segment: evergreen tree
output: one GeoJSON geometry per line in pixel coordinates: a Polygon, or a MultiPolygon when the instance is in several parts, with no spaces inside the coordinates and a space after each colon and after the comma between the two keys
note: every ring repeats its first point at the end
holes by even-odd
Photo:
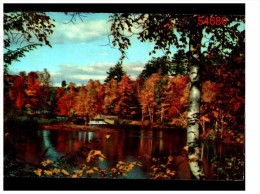
{"type": "Polygon", "coordinates": [[[107,73],[108,75],[104,82],[106,83],[108,82],[112,79],[114,79],[118,82],[120,82],[122,78],[125,73],[124,69],[123,71],[122,63],[117,63],[114,67],[110,67],[109,71],[107,73]]]}

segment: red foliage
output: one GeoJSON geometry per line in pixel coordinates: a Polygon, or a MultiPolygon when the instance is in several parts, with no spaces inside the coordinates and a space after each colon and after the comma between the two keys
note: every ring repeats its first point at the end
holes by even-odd
{"type": "Polygon", "coordinates": [[[204,79],[212,81],[204,81],[203,89],[202,94],[203,92],[203,104],[201,108],[201,114],[210,120],[210,125],[222,131],[226,129],[237,131],[244,131],[245,97],[245,70],[243,57],[238,57],[226,62],[226,63],[218,66],[208,65],[206,66],[206,70],[204,74],[204,79]],[[205,87],[205,83],[207,85],[208,82],[208,87],[205,87]]]}

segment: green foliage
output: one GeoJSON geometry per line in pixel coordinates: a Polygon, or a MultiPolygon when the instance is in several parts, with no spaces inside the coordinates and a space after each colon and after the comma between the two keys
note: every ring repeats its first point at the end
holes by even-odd
{"type": "Polygon", "coordinates": [[[54,26],[53,21],[49,16],[47,16],[45,12],[4,12],[4,69],[4,73],[7,74],[8,70],[8,66],[14,61],[19,61],[19,58],[24,57],[26,52],[29,52],[34,49],[38,46],[45,44],[46,45],[51,46],[47,36],[52,35],[54,26]]]}
{"type": "Polygon", "coordinates": [[[188,59],[186,55],[185,50],[181,49],[177,51],[178,52],[174,54],[171,62],[170,70],[170,74],[172,75],[176,75],[178,74],[183,75],[187,75],[189,70],[188,59]]]}
{"type": "Polygon", "coordinates": [[[15,111],[11,111],[4,115],[4,126],[5,130],[15,130],[26,129],[26,131],[30,131],[33,130],[38,127],[38,123],[31,117],[22,112],[15,111]]]}
{"type": "Polygon", "coordinates": [[[188,73],[188,60],[186,56],[186,54],[184,50],[179,50],[173,55],[172,59],[167,58],[167,56],[155,58],[154,57],[149,61],[146,63],[143,70],[139,76],[144,80],[151,76],[153,73],[157,73],[162,76],[168,75],[175,76],[178,74],[183,75],[187,75],[188,73]]]}
{"type": "Polygon", "coordinates": [[[33,120],[37,122],[39,124],[54,124],[60,122],[64,122],[68,120],[68,119],[67,117],[61,118],[54,118],[50,119],[48,118],[44,118],[34,117],[33,120]]]}
{"type": "Polygon", "coordinates": [[[150,77],[152,74],[157,73],[161,75],[161,76],[168,75],[170,74],[171,62],[167,57],[161,57],[157,58],[153,58],[145,64],[144,68],[140,75],[139,76],[144,80],[150,77]]]}
{"type": "Polygon", "coordinates": [[[29,52],[36,48],[38,46],[43,46],[40,44],[30,44],[32,45],[27,45],[20,48],[15,49],[17,50],[12,50],[8,49],[6,53],[4,53],[4,75],[7,75],[8,71],[8,66],[14,61],[19,61],[19,58],[24,57],[26,52],[29,52]]]}
{"type": "Polygon", "coordinates": [[[150,54],[156,53],[156,50],[163,50],[167,56],[171,53],[171,46],[175,46],[179,50],[183,50],[187,49],[189,44],[196,45],[201,43],[201,39],[202,37],[192,33],[195,26],[206,35],[208,39],[204,45],[198,45],[202,46],[205,53],[209,53],[214,49],[224,57],[233,55],[230,51],[234,49],[237,42],[240,42],[239,38],[240,32],[238,28],[243,22],[244,16],[229,16],[229,21],[231,21],[228,25],[216,27],[214,26],[198,26],[197,21],[197,16],[195,15],[160,14],[149,14],[145,13],[141,14],[130,14],[126,13],[120,14],[116,13],[110,16],[111,26],[111,30],[113,38],[112,45],[118,47],[122,55],[120,60],[123,60],[126,56],[126,51],[131,44],[129,37],[135,34],[141,42],[149,41],[156,43],[150,54]],[[197,43],[192,43],[192,41],[197,41],[197,43]]]}
{"type": "Polygon", "coordinates": [[[109,71],[107,73],[108,75],[104,82],[106,83],[110,81],[111,79],[115,79],[118,82],[120,82],[122,78],[125,73],[125,71],[124,71],[121,63],[117,63],[114,67],[110,67],[109,71]]]}

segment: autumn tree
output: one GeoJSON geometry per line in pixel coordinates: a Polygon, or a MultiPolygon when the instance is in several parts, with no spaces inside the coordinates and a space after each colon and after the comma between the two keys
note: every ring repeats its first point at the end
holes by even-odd
{"type": "Polygon", "coordinates": [[[18,108],[19,110],[23,110],[21,109],[25,108],[26,100],[26,95],[25,90],[27,87],[27,83],[25,74],[22,71],[19,76],[16,76],[15,80],[14,80],[9,92],[9,97],[4,97],[6,98],[10,98],[11,104],[12,104],[10,108],[13,109],[18,108]]]}
{"type": "Polygon", "coordinates": [[[244,132],[245,108],[245,77],[244,56],[234,56],[228,60],[223,64],[208,68],[208,76],[210,76],[212,81],[208,80],[203,83],[202,110],[202,115],[201,122],[203,123],[205,130],[208,126],[221,136],[226,134],[226,130],[232,131],[235,135],[240,132],[244,132]]]}
{"type": "Polygon", "coordinates": [[[138,118],[139,114],[140,106],[139,108],[139,103],[138,101],[136,88],[134,88],[134,84],[133,82],[128,75],[125,74],[119,83],[119,94],[118,101],[116,104],[115,110],[118,116],[119,116],[122,118],[131,119],[138,118]]]}
{"type": "Polygon", "coordinates": [[[171,96],[169,96],[169,91],[166,87],[168,83],[169,79],[170,78],[167,76],[162,77],[161,75],[160,78],[157,82],[154,89],[154,99],[157,105],[156,104],[156,109],[155,113],[158,118],[160,123],[162,124],[165,120],[165,115],[168,110],[170,106],[170,104],[169,100],[171,100],[171,96]]]}
{"type": "MultiPolygon", "coordinates": [[[[68,91],[63,95],[59,99],[57,103],[58,105],[58,111],[59,115],[73,117],[73,116],[75,112],[74,106],[76,101],[76,95],[77,91],[75,83],[70,82],[68,86],[68,91]]],[[[59,94],[58,92],[57,96],[59,94]]]]}
{"type": "Polygon", "coordinates": [[[95,80],[94,84],[96,93],[96,107],[95,109],[97,114],[101,114],[103,113],[104,101],[104,86],[101,84],[99,80],[95,80]]]}
{"type": "Polygon", "coordinates": [[[76,102],[74,106],[75,110],[75,114],[81,116],[86,116],[87,106],[87,99],[86,101],[87,95],[87,91],[85,86],[82,86],[77,89],[79,90],[76,96],[76,102]]]}
{"type": "MultiPolygon", "coordinates": [[[[189,105],[189,86],[188,84],[189,80],[188,76],[176,75],[178,76],[173,77],[169,83],[168,87],[170,87],[169,91],[170,90],[172,94],[172,100],[171,107],[169,111],[169,117],[174,117],[174,118],[178,117],[179,121],[177,122],[181,123],[182,126],[187,126],[187,119],[185,122],[184,118],[186,118],[187,114],[187,109],[189,105]]],[[[173,122],[174,124],[174,119],[173,122]]]]}
{"type": "Polygon", "coordinates": [[[118,83],[115,79],[111,79],[111,80],[104,84],[104,102],[103,107],[105,115],[106,114],[112,115],[116,115],[116,113],[115,108],[118,101],[119,95],[119,88],[118,83]]]}
{"type": "Polygon", "coordinates": [[[113,38],[112,44],[118,47],[122,55],[120,60],[123,60],[126,56],[126,50],[131,45],[130,40],[131,34],[136,36],[141,42],[152,41],[155,43],[154,49],[150,53],[154,53],[158,50],[162,50],[167,54],[171,54],[171,46],[175,46],[176,49],[185,49],[189,50],[185,54],[188,59],[189,67],[190,91],[188,112],[187,113],[187,121],[188,125],[187,130],[187,135],[188,155],[191,172],[196,179],[203,179],[204,175],[201,162],[200,160],[201,156],[199,145],[199,125],[201,92],[201,72],[203,68],[203,60],[204,54],[209,52],[214,49],[221,51],[222,57],[228,56],[233,48],[235,43],[239,41],[236,35],[238,32],[238,26],[241,22],[243,23],[244,16],[232,16],[222,17],[218,19],[220,25],[209,25],[209,18],[216,18],[220,16],[209,13],[211,15],[200,15],[200,21],[197,14],[181,15],[167,13],[163,14],[151,14],[147,13],[139,14],[121,13],[123,14],[116,13],[110,16],[111,26],[111,31],[113,38]],[[208,39],[207,43],[203,39],[204,35],[208,35],[208,39]],[[232,25],[232,21],[240,23],[237,25],[232,25]],[[220,24],[220,19],[222,19],[220,24]]]}
{"type": "Polygon", "coordinates": [[[139,96],[139,100],[142,108],[141,107],[142,113],[142,121],[143,121],[147,118],[149,118],[149,120],[152,124],[154,121],[155,113],[155,109],[157,105],[156,101],[155,100],[155,90],[157,83],[160,78],[159,74],[157,73],[153,74],[144,82],[144,83],[143,87],[139,96]]]}
{"type": "Polygon", "coordinates": [[[39,78],[37,72],[30,72],[29,74],[28,72],[27,85],[28,85],[25,91],[26,92],[27,100],[27,105],[26,105],[28,109],[29,109],[31,113],[37,113],[39,111],[40,107],[40,100],[41,96],[39,94],[40,87],[40,83],[39,78]]]}
{"type": "Polygon", "coordinates": [[[51,78],[50,74],[46,68],[45,67],[41,73],[41,71],[37,72],[38,74],[40,84],[39,93],[40,99],[39,104],[41,111],[48,111],[50,107],[51,102],[50,101],[50,78],[51,78]]]}
{"type": "Polygon", "coordinates": [[[89,120],[94,118],[97,114],[102,114],[103,112],[103,101],[104,96],[103,87],[101,83],[97,80],[94,80],[90,79],[86,86],[87,93],[86,94],[86,111],[89,118],[89,120]]]}
{"type": "Polygon", "coordinates": [[[51,104],[51,112],[55,114],[56,115],[60,115],[60,109],[58,105],[59,99],[65,95],[65,88],[61,87],[63,88],[57,87],[55,90],[55,97],[52,99],[51,104]]]}
{"type": "Polygon", "coordinates": [[[187,86],[188,80],[187,76],[183,76],[179,74],[178,75],[171,77],[166,76],[157,82],[156,90],[156,100],[158,105],[157,108],[157,116],[158,114],[162,123],[164,119],[171,122],[171,124],[184,127],[185,125],[186,127],[186,121],[184,118],[184,114],[186,110],[188,102],[187,91],[187,86]]]}

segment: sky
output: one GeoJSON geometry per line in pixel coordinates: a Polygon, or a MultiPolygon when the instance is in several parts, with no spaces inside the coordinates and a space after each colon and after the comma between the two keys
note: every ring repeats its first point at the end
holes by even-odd
{"type": "MultiPolygon", "coordinates": [[[[47,46],[39,47],[27,53],[25,57],[21,58],[19,62],[14,62],[9,68],[9,74],[19,74],[19,72],[24,71],[28,73],[32,71],[42,71],[45,67],[51,75],[51,83],[55,86],[61,86],[61,83],[64,79],[67,83],[72,82],[77,84],[77,86],[85,85],[90,79],[103,81],[107,76],[107,71],[118,62],[121,55],[119,50],[108,45],[109,41],[108,36],[110,33],[109,13],[99,13],[89,14],[84,17],[82,17],[83,21],[78,17],[75,22],[69,22],[72,17],[63,13],[53,12],[48,13],[55,21],[54,33],[49,37],[52,47],[47,46]]],[[[152,57],[164,55],[160,53],[149,57],[149,52],[152,51],[153,43],[141,43],[137,40],[133,38],[131,42],[132,46],[127,51],[127,57],[124,61],[123,67],[127,74],[134,80],[141,72],[146,62],[148,62],[152,57]]]]}
{"type": "MultiPolygon", "coordinates": [[[[109,13],[98,13],[84,14],[82,18],[77,17],[73,18],[70,14],[67,15],[62,12],[46,12],[55,22],[54,33],[48,37],[52,46],[53,47],[45,46],[39,47],[27,53],[25,57],[21,58],[19,62],[13,62],[9,69],[9,74],[19,74],[19,72],[24,71],[28,73],[32,71],[42,71],[45,67],[51,75],[51,84],[54,86],[61,86],[61,83],[64,79],[67,83],[74,82],[77,86],[86,85],[89,80],[99,80],[103,82],[107,76],[108,69],[113,66],[118,62],[121,55],[120,51],[116,48],[109,45],[109,41],[112,42],[112,36],[109,37],[111,24],[109,21],[109,13]]],[[[126,73],[134,80],[142,71],[146,63],[154,57],[164,56],[163,51],[157,51],[157,53],[150,56],[149,54],[153,49],[154,43],[148,42],[142,43],[133,36],[131,39],[131,45],[127,51],[127,58],[124,60],[123,67],[126,73]]],[[[176,52],[176,49],[172,48],[172,52],[176,52]]]]}

